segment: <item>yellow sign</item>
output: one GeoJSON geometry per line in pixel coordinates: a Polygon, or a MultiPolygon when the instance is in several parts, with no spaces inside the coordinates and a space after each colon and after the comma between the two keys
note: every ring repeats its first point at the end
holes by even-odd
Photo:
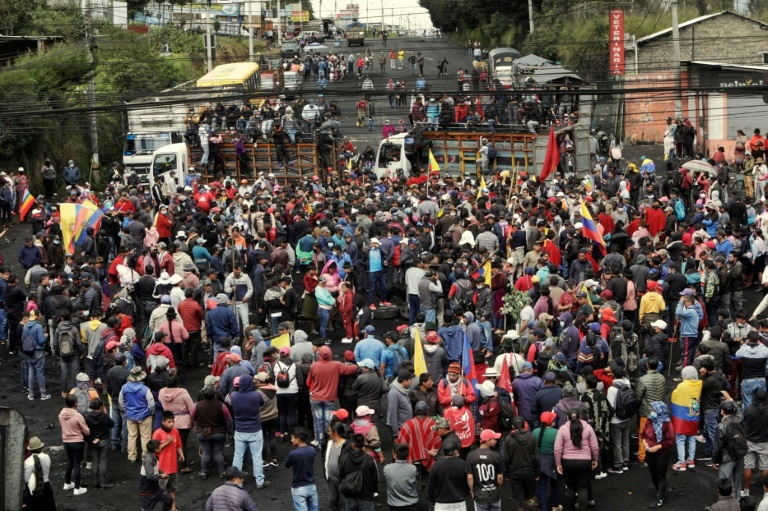
{"type": "Polygon", "coordinates": [[[309,11],[294,11],[291,16],[291,20],[295,22],[308,22],[310,19],[309,11]]]}

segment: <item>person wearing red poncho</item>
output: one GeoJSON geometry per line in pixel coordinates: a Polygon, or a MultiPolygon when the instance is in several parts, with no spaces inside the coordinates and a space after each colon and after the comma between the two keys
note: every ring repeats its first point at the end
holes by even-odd
{"type": "Polygon", "coordinates": [[[415,416],[407,421],[401,426],[400,431],[396,439],[396,443],[402,443],[408,445],[409,449],[408,462],[419,465],[428,471],[430,470],[435,461],[434,457],[429,455],[429,451],[439,449],[442,440],[440,436],[433,428],[436,423],[434,419],[426,415],[428,407],[426,402],[422,401],[416,403],[415,408],[415,416]]]}
{"type": "Polygon", "coordinates": [[[652,237],[656,237],[666,226],[666,218],[664,212],[660,209],[660,204],[658,200],[654,200],[652,208],[646,210],[645,215],[646,224],[650,234],[652,237]]]}

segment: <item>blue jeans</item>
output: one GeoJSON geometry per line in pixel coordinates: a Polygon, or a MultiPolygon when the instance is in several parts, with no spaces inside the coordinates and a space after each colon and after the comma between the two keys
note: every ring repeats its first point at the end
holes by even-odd
{"type": "Polygon", "coordinates": [[[326,329],[329,319],[331,309],[327,309],[320,307],[318,309],[318,315],[320,319],[320,325],[319,329],[321,337],[323,340],[327,339],[327,333],[326,329]]]}
{"type": "Polygon", "coordinates": [[[384,301],[386,300],[386,292],[385,271],[375,271],[373,272],[369,272],[369,301],[372,305],[374,302],[376,289],[379,291],[381,300],[384,301]]]}
{"type": "Polygon", "coordinates": [[[477,324],[482,328],[485,340],[484,346],[490,351],[493,351],[493,346],[492,329],[490,321],[478,321],[477,324]]]}
{"type": "Polygon", "coordinates": [[[263,469],[262,451],[263,445],[263,436],[261,431],[250,433],[245,433],[236,431],[234,435],[235,447],[233,462],[232,464],[241,470],[246,448],[250,450],[255,480],[257,485],[262,485],[265,479],[263,469]]]}
{"type": "Polygon", "coordinates": [[[686,443],[688,448],[688,453],[687,460],[693,461],[695,456],[696,446],[696,439],[695,435],[691,436],[682,435],[676,433],[675,436],[676,445],[678,457],[678,462],[682,463],[686,461],[686,443]]]}
{"type": "Polygon", "coordinates": [[[705,447],[705,453],[707,456],[711,456],[713,452],[715,435],[717,425],[720,414],[719,409],[708,409],[704,411],[706,440],[705,447]]]}
{"type": "Polygon", "coordinates": [[[411,325],[415,324],[416,316],[420,309],[420,299],[419,295],[415,294],[408,294],[409,316],[409,324],[411,325]]]}
{"type": "Polygon", "coordinates": [[[123,451],[127,451],[128,438],[127,419],[125,412],[119,409],[119,405],[114,398],[112,401],[111,412],[110,416],[115,423],[111,433],[111,445],[113,449],[122,449],[123,451]]]}
{"type": "Polygon", "coordinates": [[[293,488],[291,490],[295,511],[319,511],[319,500],[317,492],[316,485],[311,485],[293,488]]]}
{"type": "Polygon", "coordinates": [[[33,394],[34,382],[36,377],[41,394],[46,392],[44,375],[45,357],[45,352],[42,350],[35,350],[34,355],[30,356],[26,356],[28,367],[28,392],[31,396],[33,394]]]}
{"type": "Polygon", "coordinates": [[[312,400],[312,411],[314,419],[315,437],[318,443],[318,447],[322,452],[322,445],[326,426],[329,425],[332,419],[332,415],[335,410],[335,401],[320,401],[312,400]]]}
{"type": "Polygon", "coordinates": [[[0,341],[5,341],[8,336],[8,326],[7,315],[5,309],[0,309],[0,341]]]}
{"type": "Polygon", "coordinates": [[[278,316],[276,317],[270,316],[270,319],[272,335],[277,335],[278,331],[278,327],[282,320],[282,316],[278,316]]]}
{"type": "Polygon", "coordinates": [[[752,403],[754,395],[759,389],[766,390],[766,382],[764,378],[750,378],[741,381],[741,390],[744,410],[752,403]]]}
{"type": "Polygon", "coordinates": [[[432,308],[433,309],[423,309],[422,313],[423,312],[425,316],[425,323],[430,322],[435,323],[436,319],[436,309],[432,308]]]}

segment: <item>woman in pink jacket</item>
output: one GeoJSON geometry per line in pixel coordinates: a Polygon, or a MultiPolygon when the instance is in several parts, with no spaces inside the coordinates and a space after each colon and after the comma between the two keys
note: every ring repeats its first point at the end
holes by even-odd
{"type": "Polygon", "coordinates": [[[90,430],[87,426],[83,415],[76,410],[77,398],[73,395],[68,395],[65,399],[65,406],[59,414],[59,420],[62,432],[62,439],[67,458],[64,491],[74,489],[75,496],[87,493],[87,488],[81,488],[81,464],[84,452],[85,438],[90,435],[90,430]],[[74,482],[72,481],[73,469],[74,471],[74,482]]]}
{"type": "Polygon", "coordinates": [[[179,471],[183,474],[190,473],[191,469],[188,465],[188,459],[186,451],[188,437],[192,427],[192,422],[191,415],[196,407],[187,390],[179,386],[179,380],[177,374],[171,374],[167,381],[167,386],[159,391],[158,398],[162,406],[164,411],[169,411],[173,413],[175,421],[174,426],[179,432],[182,443],[182,450],[184,454],[183,468],[179,471]]]}
{"type": "MultiPolygon", "coordinates": [[[[567,414],[568,422],[560,427],[555,440],[554,452],[557,473],[563,476],[563,481],[566,485],[566,509],[575,509],[575,492],[578,492],[579,504],[579,509],[586,509],[588,502],[588,487],[592,472],[598,465],[599,448],[594,431],[588,423],[580,418],[580,411],[576,409],[570,409],[567,414]]],[[[590,507],[594,507],[594,502],[590,502],[590,507]]]]}

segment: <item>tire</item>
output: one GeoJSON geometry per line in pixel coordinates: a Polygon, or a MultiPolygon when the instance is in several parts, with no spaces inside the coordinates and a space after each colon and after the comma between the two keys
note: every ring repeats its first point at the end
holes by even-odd
{"type": "Polygon", "coordinates": [[[400,317],[400,306],[395,305],[387,306],[383,306],[379,305],[373,313],[374,319],[395,319],[400,317]]]}
{"type": "Polygon", "coordinates": [[[409,312],[409,305],[407,301],[403,303],[403,304],[400,308],[400,318],[403,319],[408,320],[410,319],[409,312]]]}

